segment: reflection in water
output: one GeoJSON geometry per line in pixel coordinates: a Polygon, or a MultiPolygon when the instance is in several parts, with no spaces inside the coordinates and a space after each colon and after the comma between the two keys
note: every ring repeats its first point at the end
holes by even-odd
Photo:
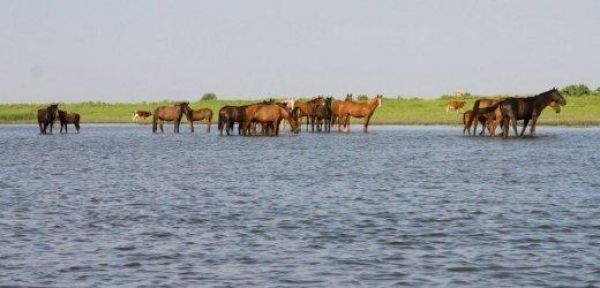
{"type": "Polygon", "coordinates": [[[7,285],[48,286],[166,285],[179,286],[184,283],[206,286],[307,286],[312,287],[406,285],[504,286],[562,285],[569,286],[598,285],[600,199],[596,192],[600,187],[599,168],[600,129],[541,128],[537,139],[502,139],[462,137],[460,127],[374,127],[370,134],[359,133],[356,127],[350,135],[327,135],[305,134],[275,138],[221,137],[199,133],[153,135],[149,126],[84,126],[80,135],[38,136],[35,126],[0,126],[1,159],[0,202],[0,283],[7,285]]]}

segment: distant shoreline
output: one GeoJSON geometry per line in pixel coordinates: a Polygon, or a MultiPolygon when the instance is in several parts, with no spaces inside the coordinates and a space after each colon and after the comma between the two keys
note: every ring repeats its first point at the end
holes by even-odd
{"type": "MultiPolygon", "coordinates": [[[[452,111],[446,114],[445,109],[450,98],[427,99],[419,98],[402,99],[384,98],[382,106],[376,110],[371,120],[371,125],[439,125],[462,126],[462,114],[452,111]]],[[[169,105],[173,102],[164,101],[151,103],[144,102],[140,103],[106,103],[98,102],[66,103],[58,105],[60,109],[81,114],[81,124],[94,123],[100,123],[133,124],[132,119],[134,110],[144,110],[153,112],[156,107],[163,105],[169,105]]],[[[562,112],[557,114],[551,109],[545,109],[537,124],[547,126],[584,127],[593,127],[600,126],[600,96],[567,97],[567,105],[563,107],[562,112]]],[[[0,104],[0,124],[35,124],[37,110],[45,104],[0,104]]],[[[244,105],[254,103],[258,100],[209,100],[190,102],[191,109],[208,108],[213,110],[213,123],[218,123],[218,110],[225,105],[244,105]]],[[[458,98],[467,102],[464,111],[469,110],[475,99],[471,98],[458,98]]],[[[362,119],[353,119],[352,124],[362,123],[362,119]]],[[[142,121],[142,123],[151,123],[151,118],[142,121]]]]}

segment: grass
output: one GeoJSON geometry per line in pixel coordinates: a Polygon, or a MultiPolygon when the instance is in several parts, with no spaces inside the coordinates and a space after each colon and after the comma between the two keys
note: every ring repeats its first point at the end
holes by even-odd
{"type": "MultiPolygon", "coordinates": [[[[430,99],[413,98],[400,100],[392,99],[384,99],[382,107],[377,110],[372,120],[373,124],[438,125],[457,125],[462,123],[462,115],[452,111],[448,114],[444,111],[449,99],[430,99]]],[[[66,103],[59,106],[61,110],[80,113],[83,123],[131,123],[133,110],[142,110],[153,111],[155,107],[162,105],[169,105],[167,101],[162,102],[143,103],[108,103],[96,102],[66,103]]],[[[539,123],[543,125],[582,126],[600,126],[600,96],[568,97],[568,105],[563,108],[561,114],[556,114],[549,108],[544,110],[539,123]]],[[[37,110],[45,105],[37,104],[0,104],[0,123],[35,123],[37,110]]],[[[216,113],[224,105],[240,105],[254,103],[258,100],[210,100],[193,102],[189,105],[194,109],[209,107],[216,113]]],[[[468,98],[466,107],[471,107],[474,101],[468,98]]],[[[152,119],[148,119],[144,122],[150,123],[152,119]]]]}

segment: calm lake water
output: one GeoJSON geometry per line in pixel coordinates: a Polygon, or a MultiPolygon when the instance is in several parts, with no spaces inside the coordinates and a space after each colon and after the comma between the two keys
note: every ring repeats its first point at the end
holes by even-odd
{"type": "Polygon", "coordinates": [[[289,134],[276,138],[219,137],[216,133],[188,133],[189,127],[182,126],[182,135],[172,135],[172,126],[165,127],[168,133],[153,136],[150,126],[118,125],[83,125],[81,134],[41,136],[35,126],[0,126],[0,285],[55,287],[92,286],[144,286],[291,287],[462,286],[484,287],[495,286],[600,286],[600,128],[538,128],[539,138],[509,139],[463,137],[460,127],[372,127],[372,132],[364,135],[357,126],[349,135],[289,134]]]}

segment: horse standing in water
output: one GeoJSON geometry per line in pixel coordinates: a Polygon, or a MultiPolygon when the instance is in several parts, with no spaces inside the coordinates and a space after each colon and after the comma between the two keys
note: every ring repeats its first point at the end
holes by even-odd
{"type": "Polygon", "coordinates": [[[330,122],[332,126],[333,125],[338,124],[338,130],[340,130],[340,126],[341,124],[339,120],[340,111],[339,110],[339,104],[345,102],[353,102],[353,95],[349,93],[350,94],[347,94],[344,101],[336,100],[335,99],[332,103],[331,109],[332,113],[330,122]]]}
{"type": "Polygon", "coordinates": [[[61,134],[64,128],[65,133],[68,133],[67,126],[69,124],[74,124],[77,133],[79,133],[80,129],[80,115],[77,113],[68,113],[65,111],[59,110],[59,119],[61,127],[60,132],[61,134]]]}
{"type": "Polygon", "coordinates": [[[322,95],[312,99],[308,101],[295,101],[295,108],[299,108],[299,116],[298,114],[299,119],[303,117],[307,117],[306,126],[306,131],[308,131],[309,121],[311,125],[311,132],[314,132],[315,128],[315,121],[316,117],[315,112],[317,107],[324,105],[324,101],[322,95]]]}
{"type": "Polygon", "coordinates": [[[213,115],[213,111],[212,110],[208,108],[204,108],[197,110],[193,110],[190,108],[189,114],[192,117],[187,119],[190,121],[191,129],[192,134],[194,131],[193,121],[201,121],[206,120],[207,122],[207,133],[210,133],[210,129],[213,115]]]}
{"type": "MultiPolygon", "coordinates": [[[[477,99],[474,104],[471,117],[474,119],[483,119],[483,123],[481,120],[472,122],[474,124],[473,133],[472,135],[476,135],[476,132],[478,123],[481,123],[483,127],[487,125],[484,123],[490,123],[487,126],[490,136],[494,136],[495,134],[496,127],[501,126],[502,119],[502,115],[500,110],[494,104],[498,103],[504,99],[477,99]]],[[[479,135],[481,136],[485,134],[485,128],[481,128],[483,129],[479,135]]],[[[468,131],[470,136],[472,134],[468,131]]]]}
{"type": "MultiPolygon", "coordinates": [[[[472,110],[469,110],[464,113],[463,114],[463,136],[466,132],[467,133],[471,136],[471,132],[470,130],[474,122],[478,122],[484,127],[488,126],[487,127],[490,136],[494,136],[496,128],[495,121],[489,121],[489,119],[484,115],[480,114],[477,120],[474,118],[474,114],[472,110]]],[[[484,130],[479,134],[482,135],[486,131],[484,130]]]]}
{"type": "Polygon", "coordinates": [[[366,103],[348,102],[345,101],[339,104],[339,113],[340,120],[344,120],[344,132],[349,132],[349,123],[350,117],[361,118],[365,118],[363,132],[368,134],[368,126],[371,118],[376,108],[381,107],[383,98],[383,95],[377,95],[376,97],[369,99],[366,103]]]}
{"type": "Polygon", "coordinates": [[[243,122],[245,110],[249,105],[245,105],[241,106],[226,106],[222,107],[219,111],[218,128],[222,137],[224,128],[227,135],[230,135],[230,131],[233,132],[234,124],[238,122],[238,135],[241,135],[242,122],[243,122]]]}
{"type": "Polygon", "coordinates": [[[40,134],[47,134],[47,130],[48,124],[50,127],[50,133],[48,134],[52,134],[53,122],[57,119],[59,118],[59,113],[58,104],[52,104],[46,108],[43,109],[39,109],[37,113],[38,125],[39,123],[40,134]]]}
{"type": "Polygon", "coordinates": [[[547,106],[551,105],[558,114],[560,111],[560,106],[564,106],[568,103],[561,93],[555,88],[535,96],[523,98],[518,98],[514,97],[508,98],[496,104],[500,109],[503,117],[502,130],[502,137],[509,137],[509,125],[512,124],[515,135],[519,136],[517,129],[517,120],[524,120],[524,124],[520,136],[523,136],[529,121],[532,121],[530,129],[530,136],[535,136],[535,130],[537,121],[543,110],[547,106]]]}
{"type": "MultiPolygon", "coordinates": [[[[155,109],[153,116],[153,125],[152,129],[153,133],[157,133],[157,124],[159,124],[161,132],[164,132],[163,125],[164,121],[174,121],[174,133],[179,133],[179,128],[183,114],[185,114],[188,119],[191,119],[190,110],[191,110],[188,106],[189,102],[179,102],[171,106],[161,106],[155,109]]],[[[190,120],[190,126],[192,123],[190,120]]]]}
{"type": "Polygon", "coordinates": [[[296,134],[300,132],[300,124],[299,122],[288,109],[276,104],[256,104],[246,107],[244,114],[244,119],[242,125],[242,131],[243,135],[251,135],[251,126],[252,122],[261,123],[265,129],[266,135],[271,136],[279,136],[279,125],[282,120],[287,120],[290,124],[293,133],[296,134]]]}
{"type": "Polygon", "coordinates": [[[328,97],[324,99],[324,104],[323,106],[319,106],[317,107],[315,112],[317,125],[317,131],[319,132],[323,131],[329,133],[331,128],[332,109],[331,107],[333,99],[333,97],[328,97]]]}

